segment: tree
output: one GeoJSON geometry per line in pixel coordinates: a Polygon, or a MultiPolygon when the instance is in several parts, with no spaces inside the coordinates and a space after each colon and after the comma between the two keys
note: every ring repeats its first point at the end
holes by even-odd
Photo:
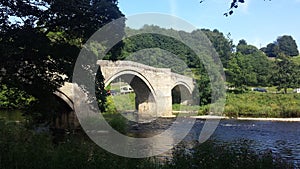
{"type": "Polygon", "coordinates": [[[235,87],[239,87],[243,86],[245,80],[243,75],[242,70],[238,63],[238,57],[232,57],[229,63],[228,69],[226,71],[226,79],[231,83],[230,86],[235,87]]]}
{"type": "MultiPolygon", "coordinates": [[[[141,34],[139,35],[133,36],[124,40],[124,47],[122,53],[123,55],[119,58],[126,58],[134,61],[138,61],[148,65],[156,67],[160,67],[171,68],[173,72],[180,73],[182,74],[184,70],[180,70],[180,67],[184,67],[181,62],[176,61],[176,58],[171,58],[174,56],[167,55],[161,51],[149,50],[151,48],[159,48],[168,51],[174,55],[178,56],[177,60],[181,60],[190,68],[198,68],[200,64],[200,60],[192,50],[181,42],[171,37],[166,36],[157,34],[141,34]],[[138,53],[132,55],[131,54],[139,51],[144,49],[149,49],[144,51],[142,55],[138,53]],[[131,55],[130,58],[127,57],[131,55]],[[179,69],[176,69],[177,66],[179,69]]],[[[127,28],[126,32],[130,34],[130,32],[142,32],[146,30],[150,31],[159,32],[163,32],[171,34],[179,34],[184,38],[190,38],[191,34],[186,32],[173,30],[171,29],[167,29],[161,28],[157,26],[153,26],[145,25],[142,29],[138,30],[127,28]]]]}
{"type": "Polygon", "coordinates": [[[225,37],[224,34],[215,29],[213,31],[206,29],[201,29],[201,31],[205,33],[207,37],[211,42],[218,53],[224,67],[226,68],[228,67],[228,63],[230,59],[232,56],[233,47],[234,47],[233,43],[231,39],[225,37]]]}
{"type": "Polygon", "coordinates": [[[276,57],[280,54],[278,53],[282,53],[287,56],[298,56],[299,54],[298,48],[296,42],[292,37],[292,36],[285,35],[277,38],[277,40],[273,43],[269,43],[267,46],[267,47],[261,49],[267,56],[272,57],[276,57]]]}
{"type": "MultiPolygon", "coordinates": [[[[15,87],[22,90],[38,99],[38,104],[35,110],[45,115],[52,114],[55,103],[52,93],[66,81],[71,80],[74,65],[77,57],[82,46],[89,37],[103,25],[115,19],[122,17],[124,15],[118,9],[116,0],[84,0],[80,1],[76,0],[32,0],[28,1],[20,0],[0,0],[0,51],[1,55],[0,60],[0,82],[10,87],[15,87]]],[[[123,28],[124,24],[119,26],[123,28]]]]}
{"type": "Polygon", "coordinates": [[[218,91],[214,94],[218,97],[222,96],[222,88],[221,79],[217,79],[218,77],[210,78],[210,77],[205,69],[203,62],[210,66],[211,71],[217,71],[221,69],[220,67],[213,69],[215,65],[210,63],[214,61],[211,57],[212,52],[207,48],[211,47],[210,43],[203,36],[208,35],[214,40],[213,46],[217,46],[217,50],[225,62],[230,59],[231,51],[231,43],[217,30],[212,31],[205,29],[203,35],[203,30],[196,30],[189,33],[187,32],[161,28],[157,26],[152,26],[146,25],[139,30],[127,28],[126,31],[129,35],[134,32],[143,32],[146,30],[149,32],[160,32],[169,35],[177,35],[189,42],[190,45],[203,52],[198,57],[195,52],[189,47],[183,43],[171,37],[158,34],[141,34],[128,38],[124,40],[123,56],[121,57],[155,67],[159,67],[170,68],[174,72],[182,74],[188,73],[191,74],[192,72],[197,84],[198,92],[194,91],[193,96],[200,99],[200,104],[203,105],[211,103],[212,97],[212,91],[218,91]],[[161,52],[163,51],[151,50],[150,48],[158,49],[157,48],[170,52],[169,54],[161,52]],[[215,85],[219,87],[218,89],[211,89],[212,80],[215,85]],[[191,69],[186,72],[186,68],[191,69]],[[202,57],[203,63],[199,57],[202,57]],[[142,55],[138,52],[142,51],[142,55]],[[147,48],[149,50],[142,50],[147,48]],[[204,38],[200,40],[198,38],[204,38]],[[215,81],[219,83],[217,85],[215,81]]]}
{"type": "Polygon", "coordinates": [[[299,84],[300,80],[299,66],[298,66],[286,56],[285,55],[281,53],[275,63],[276,63],[273,70],[275,70],[272,77],[273,85],[277,86],[278,91],[282,89],[284,89],[284,93],[287,93],[287,88],[290,88],[299,87],[300,83],[299,84]]]}
{"type": "Polygon", "coordinates": [[[255,72],[254,73],[254,68],[251,62],[250,63],[251,58],[245,55],[240,54],[242,53],[238,53],[230,60],[228,69],[226,72],[228,79],[228,80],[231,84],[231,86],[239,88],[242,88],[247,85],[252,85],[257,83],[257,76],[255,72]]]}
{"type": "Polygon", "coordinates": [[[237,46],[242,45],[248,45],[246,41],[247,40],[242,39],[240,40],[239,41],[237,46]]]}
{"type": "Polygon", "coordinates": [[[245,56],[249,58],[249,61],[253,68],[253,72],[256,74],[256,78],[257,82],[251,85],[258,86],[270,86],[271,84],[270,79],[272,74],[273,68],[272,70],[273,66],[274,63],[268,59],[266,55],[262,52],[258,50],[257,52],[249,55],[247,55],[245,56]]]}
{"type": "Polygon", "coordinates": [[[252,45],[248,45],[246,41],[242,39],[243,40],[240,40],[236,48],[236,52],[239,52],[243,54],[244,55],[246,55],[256,53],[259,51],[256,47],[252,45]]]}
{"type": "Polygon", "coordinates": [[[283,35],[285,36],[281,36],[277,38],[278,48],[279,46],[280,51],[284,53],[285,55],[290,56],[298,56],[299,54],[299,53],[296,42],[292,37],[293,36],[283,35]]]}
{"type": "Polygon", "coordinates": [[[241,87],[246,85],[249,86],[269,86],[270,84],[270,80],[272,68],[272,63],[267,57],[264,53],[255,48],[251,45],[240,45],[240,47],[243,46],[242,50],[243,49],[248,49],[250,48],[252,50],[247,50],[240,52],[235,53],[235,56],[229,61],[229,65],[227,70],[226,71],[227,79],[231,84],[232,86],[237,87],[241,87]],[[247,52],[250,51],[252,52],[247,52]]]}
{"type": "Polygon", "coordinates": [[[280,52],[280,50],[278,46],[279,45],[277,45],[274,43],[269,43],[266,48],[262,48],[261,50],[269,57],[277,57],[280,52]]]}

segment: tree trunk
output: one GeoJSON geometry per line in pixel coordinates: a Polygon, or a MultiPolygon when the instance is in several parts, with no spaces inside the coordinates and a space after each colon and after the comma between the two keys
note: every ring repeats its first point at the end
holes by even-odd
{"type": "Polygon", "coordinates": [[[284,93],[287,94],[287,88],[284,88],[284,93]]]}

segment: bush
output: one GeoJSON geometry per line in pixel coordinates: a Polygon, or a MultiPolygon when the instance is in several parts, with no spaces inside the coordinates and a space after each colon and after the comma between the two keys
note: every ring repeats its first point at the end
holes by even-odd
{"type": "Polygon", "coordinates": [[[103,114],[104,117],[108,122],[112,128],[113,128],[119,132],[125,134],[127,130],[127,122],[128,122],[126,118],[121,115],[121,114],[117,112],[116,105],[115,107],[114,100],[113,101],[112,97],[107,97],[106,106],[106,110],[103,114]]]}
{"type": "Polygon", "coordinates": [[[12,88],[5,86],[7,85],[1,85],[0,83],[0,109],[23,109],[29,106],[34,102],[37,100],[35,98],[16,88],[12,88]]]}
{"type": "Polygon", "coordinates": [[[210,106],[211,105],[206,105],[202,106],[199,108],[198,115],[208,115],[209,114],[210,106]]]}

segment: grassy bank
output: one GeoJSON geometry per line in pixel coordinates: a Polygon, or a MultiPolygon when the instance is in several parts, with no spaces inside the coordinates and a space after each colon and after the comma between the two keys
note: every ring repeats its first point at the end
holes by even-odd
{"type": "Polygon", "coordinates": [[[293,57],[291,58],[294,62],[295,63],[298,65],[300,65],[300,56],[296,56],[298,57],[293,57]]]}
{"type": "MultiPolygon", "coordinates": [[[[231,93],[227,93],[226,101],[224,111],[224,115],[230,117],[259,117],[280,118],[285,118],[300,117],[300,94],[294,94],[296,93],[288,94],[262,93],[253,92],[247,92],[249,93],[235,94],[231,93]]],[[[209,105],[199,107],[198,115],[204,115],[209,114],[209,105]]]]}
{"type": "Polygon", "coordinates": [[[109,96],[111,99],[113,103],[118,111],[131,110],[135,110],[135,93],[130,93],[126,94],[120,94],[113,96],[109,96]]]}
{"type": "MultiPolygon", "coordinates": [[[[262,117],[283,118],[300,117],[300,94],[293,93],[285,94],[268,93],[250,92],[239,94],[227,93],[226,102],[224,111],[224,115],[231,117],[262,117]]],[[[111,100],[112,100],[117,110],[135,110],[134,103],[135,93],[129,93],[131,94],[113,96],[111,100]]],[[[205,115],[209,113],[209,105],[201,106],[188,106],[177,104],[172,105],[173,111],[198,111],[198,115],[205,115]]]]}
{"type": "Polygon", "coordinates": [[[85,169],[101,168],[106,169],[130,169],[134,168],[139,169],[155,169],[208,168],[293,168],[292,165],[270,151],[262,152],[257,152],[251,151],[249,143],[244,141],[239,142],[235,145],[243,145],[237,147],[230,143],[217,143],[213,141],[209,141],[204,144],[198,145],[191,150],[183,147],[178,147],[173,150],[173,158],[162,164],[156,157],[144,159],[135,159],[120,157],[110,153],[102,149],[95,144],[86,136],[82,134],[70,135],[65,136],[58,142],[54,142],[55,138],[48,133],[39,134],[25,128],[19,124],[7,123],[0,120],[0,164],[1,168],[6,169],[22,168],[23,169],[66,169],[64,168],[85,169]]]}
{"type": "Polygon", "coordinates": [[[300,94],[282,94],[262,93],[248,92],[250,93],[236,94],[227,94],[227,98],[224,112],[226,116],[233,117],[280,117],[284,118],[291,117],[300,117],[300,94]]]}

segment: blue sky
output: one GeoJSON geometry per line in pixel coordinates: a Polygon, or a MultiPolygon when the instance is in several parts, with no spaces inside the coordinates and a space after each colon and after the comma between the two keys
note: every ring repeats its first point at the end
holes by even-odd
{"type": "Polygon", "coordinates": [[[240,39],[245,39],[248,43],[258,47],[262,47],[276,40],[278,36],[286,35],[290,35],[296,40],[299,50],[300,48],[300,0],[271,0],[273,1],[265,0],[245,0],[246,4],[241,4],[239,8],[235,10],[233,15],[228,17],[223,16],[229,7],[231,0],[206,0],[202,3],[199,3],[200,0],[119,0],[119,6],[121,11],[127,16],[136,14],[153,12],[173,15],[183,19],[200,29],[202,28],[217,29],[225,34],[230,33],[232,38],[236,44],[240,39]]]}

